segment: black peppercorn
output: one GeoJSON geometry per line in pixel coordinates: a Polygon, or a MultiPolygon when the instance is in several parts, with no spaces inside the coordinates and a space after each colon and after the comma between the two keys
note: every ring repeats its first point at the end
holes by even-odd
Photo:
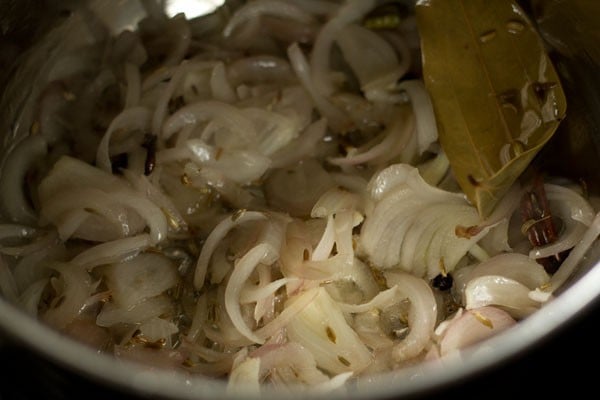
{"type": "Polygon", "coordinates": [[[437,276],[433,278],[431,282],[433,287],[441,291],[445,291],[451,289],[451,288],[453,284],[453,279],[451,275],[449,274],[438,274],[437,276]]]}

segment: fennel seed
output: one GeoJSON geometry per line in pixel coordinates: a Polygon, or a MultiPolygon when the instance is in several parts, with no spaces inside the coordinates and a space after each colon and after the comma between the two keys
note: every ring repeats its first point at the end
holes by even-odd
{"type": "Polygon", "coordinates": [[[352,364],[347,359],[342,356],[339,356],[338,354],[338,359],[344,366],[348,367],[352,364]]]}
{"type": "Polygon", "coordinates": [[[477,311],[473,311],[473,314],[478,321],[485,326],[491,329],[495,328],[494,327],[492,321],[488,318],[484,316],[478,312],[477,311]]]}
{"type": "Polygon", "coordinates": [[[336,335],[333,329],[329,326],[327,326],[325,330],[328,338],[331,342],[335,344],[337,339],[336,335]]]}

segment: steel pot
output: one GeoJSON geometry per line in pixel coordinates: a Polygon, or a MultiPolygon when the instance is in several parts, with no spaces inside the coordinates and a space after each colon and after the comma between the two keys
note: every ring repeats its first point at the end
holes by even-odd
{"type": "MultiPolygon", "coordinates": [[[[597,258],[589,257],[566,290],[554,301],[515,327],[489,340],[486,352],[467,353],[448,368],[425,366],[407,370],[401,377],[378,379],[370,386],[351,391],[342,397],[332,394],[311,398],[420,398],[428,396],[474,395],[491,396],[517,394],[528,384],[539,394],[554,394],[555,381],[583,376],[571,366],[580,357],[599,356],[591,330],[594,319],[600,316],[600,269],[597,258]],[[535,372],[544,375],[541,381],[531,377],[535,372]]],[[[5,366],[10,370],[0,385],[0,398],[6,392],[8,398],[28,398],[43,395],[48,398],[123,396],[137,398],[201,399],[225,399],[244,398],[239,394],[228,394],[223,383],[201,378],[191,379],[177,374],[154,371],[98,354],[46,327],[0,298],[0,349],[5,366]]],[[[20,107],[30,94],[29,79],[43,73],[45,63],[51,60],[64,35],[77,35],[77,27],[64,23],[65,17],[83,2],[37,1],[6,1],[0,1],[0,65],[4,73],[0,78],[0,89],[4,95],[0,115],[1,152],[5,152],[25,131],[17,126],[20,107]],[[14,84],[15,80],[20,80],[17,91],[14,84]]],[[[571,88],[580,95],[581,106],[591,114],[583,126],[591,136],[592,145],[600,140],[600,106],[595,91],[600,90],[599,67],[591,57],[574,65],[569,58],[563,65],[563,73],[576,74],[571,88]]],[[[95,0],[92,5],[104,14],[115,33],[140,20],[142,9],[136,0],[114,2],[95,0]]],[[[593,145],[582,150],[586,160],[567,165],[563,162],[551,162],[548,166],[561,171],[586,171],[598,185],[598,167],[590,170],[588,161],[596,161],[600,147],[593,145]]],[[[278,398],[280,394],[267,392],[261,398],[278,398]]],[[[583,381],[576,384],[580,389],[588,387],[583,381]]]]}

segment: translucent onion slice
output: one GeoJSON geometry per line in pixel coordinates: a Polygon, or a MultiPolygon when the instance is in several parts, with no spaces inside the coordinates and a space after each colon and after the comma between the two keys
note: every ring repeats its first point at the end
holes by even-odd
{"type": "Polygon", "coordinates": [[[59,276],[53,285],[58,292],[54,302],[50,307],[43,315],[42,319],[58,329],[63,329],[79,315],[85,308],[86,302],[91,295],[94,288],[91,277],[87,271],[72,263],[57,263],[52,268],[59,272],[59,276]]]}
{"type": "MultiPolygon", "coordinates": [[[[324,230],[319,242],[312,252],[310,259],[313,261],[323,261],[329,258],[335,244],[335,231],[334,218],[332,214],[327,217],[327,223],[324,230]]],[[[313,210],[314,213],[314,207],[313,210]]]]}
{"type": "Polygon", "coordinates": [[[402,299],[398,291],[398,287],[395,285],[390,288],[380,292],[369,301],[365,303],[359,304],[338,303],[342,311],[346,313],[364,313],[376,309],[382,309],[392,305],[402,299]]]}
{"type": "Polygon", "coordinates": [[[108,191],[127,187],[126,183],[119,178],[119,177],[95,167],[79,159],[68,156],[63,156],[58,159],[49,172],[40,183],[38,189],[39,199],[42,204],[51,197],[61,192],[67,191],[72,187],[82,187],[91,186],[97,189],[108,191]]]}
{"type": "Polygon", "coordinates": [[[470,280],[466,286],[464,291],[465,305],[466,309],[475,309],[486,306],[491,305],[504,309],[515,319],[521,319],[531,314],[539,309],[542,304],[529,298],[529,293],[531,289],[518,281],[498,275],[484,275],[470,280]]]}
{"type": "Polygon", "coordinates": [[[292,70],[289,63],[286,59],[270,55],[254,55],[236,60],[230,63],[227,70],[228,76],[234,86],[242,84],[248,84],[252,85],[269,82],[272,83],[284,84],[292,82],[294,78],[292,70]]]}
{"type": "Polygon", "coordinates": [[[229,278],[225,291],[225,307],[230,318],[233,324],[243,336],[256,343],[263,343],[263,340],[255,335],[244,321],[241,311],[240,304],[240,296],[246,282],[258,264],[270,265],[278,258],[281,245],[281,240],[283,236],[283,232],[274,225],[271,225],[272,229],[267,229],[266,235],[259,239],[259,244],[252,248],[241,258],[235,263],[234,268],[229,278]]]}
{"type": "Polygon", "coordinates": [[[364,93],[366,98],[371,101],[381,100],[386,98],[384,93],[395,86],[403,71],[400,66],[398,58],[391,44],[372,30],[357,24],[347,24],[336,37],[336,42],[340,48],[345,59],[360,82],[361,89],[364,93]]]}
{"type": "Polygon", "coordinates": [[[369,351],[346,321],[344,315],[337,304],[332,300],[324,288],[317,288],[300,295],[304,296],[316,296],[313,301],[300,312],[287,326],[288,337],[308,349],[313,355],[319,367],[331,373],[336,374],[352,371],[358,373],[367,367],[372,362],[372,357],[369,351]]]}
{"type": "Polygon", "coordinates": [[[261,359],[249,357],[232,368],[227,383],[227,393],[233,395],[238,394],[246,396],[251,394],[258,395],[260,392],[260,371],[261,359]]]}
{"type": "Polygon", "coordinates": [[[532,290],[546,285],[549,281],[550,277],[543,267],[533,259],[524,254],[516,253],[502,253],[492,257],[489,259],[476,265],[466,273],[455,275],[454,291],[462,296],[464,293],[464,289],[469,281],[476,278],[484,276],[502,276],[520,283],[532,290]]]}
{"type": "MultiPolygon", "coordinates": [[[[20,294],[19,298],[18,303],[25,312],[29,314],[38,317],[38,310],[41,298],[48,284],[49,279],[45,278],[37,281],[32,284],[28,287],[20,294]]],[[[5,297],[10,300],[10,296],[5,297]]]]}
{"type": "Polygon", "coordinates": [[[24,255],[20,259],[14,266],[12,270],[15,281],[21,293],[27,289],[30,285],[39,280],[48,278],[53,271],[48,266],[57,261],[65,261],[67,252],[64,244],[56,242],[52,245],[43,247],[37,251],[24,255]]]}
{"type": "Polygon", "coordinates": [[[90,270],[100,265],[118,262],[125,260],[138,254],[149,247],[153,242],[148,234],[143,234],[99,244],[82,251],[70,261],[81,268],[90,270]]]}
{"type": "Polygon", "coordinates": [[[0,253],[12,256],[26,256],[43,250],[54,245],[58,242],[56,233],[52,230],[46,231],[19,224],[0,224],[0,241],[6,244],[0,244],[0,253]]]}
{"type": "Polygon", "coordinates": [[[397,344],[394,345],[392,355],[395,360],[400,362],[414,357],[421,353],[430,342],[433,335],[437,317],[437,304],[431,288],[427,282],[415,276],[402,272],[385,272],[384,275],[388,286],[397,287],[398,294],[402,297],[408,299],[410,303],[408,318],[408,324],[410,328],[408,335],[397,344]]]}
{"type": "Polygon", "coordinates": [[[265,193],[268,204],[275,210],[286,212],[295,217],[304,217],[309,216],[314,205],[321,195],[331,188],[334,184],[333,179],[318,161],[314,159],[306,159],[294,166],[283,169],[277,169],[268,174],[265,184],[265,193]]]}
{"type": "Polygon", "coordinates": [[[194,285],[197,290],[201,289],[203,287],[210,260],[213,253],[218,245],[229,232],[231,229],[240,224],[253,221],[266,220],[267,218],[265,214],[258,212],[244,210],[238,213],[236,213],[223,219],[213,230],[206,239],[197,262],[194,277],[194,285]]]}
{"type": "Polygon", "coordinates": [[[394,119],[389,126],[379,135],[384,138],[374,145],[369,144],[366,149],[358,149],[351,151],[344,157],[335,157],[327,160],[332,164],[342,166],[348,166],[368,163],[381,165],[399,156],[407,146],[413,136],[414,128],[414,119],[412,115],[404,116],[405,114],[399,111],[394,111],[403,117],[394,119]]]}
{"type": "Polygon", "coordinates": [[[237,27],[249,20],[253,20],[263,15],[270,15],[289,19],[308,24],[314,22],[313,16],[292,3],[270,0],[256,0],[241,7],[232,15],[223,31],[224,36],[230,36],[237,27]]]}
{"type": "Polygon", "coordinates": [[[170,315],[173,311],[173,303],[165,296],[155,296],[147,299],[130,308],[122,308],[117,306],[111,302],[105,303],[97,317],[96,322],[98,326],[109,327],[118,324],[139,324],[162,315],[170,315]]]}
{"type": "Polygon", "coordinates": [[[407,164],[396,164],[386,168],[372,178],[367,189],[370,192],[373,208],[367,208],[365,219],[361,229],[358,251],[366,255],[375,267],[384,269],[398,267],[417,275],[432,278],[440,273],[452,271],[456,265],[476,242],[487,233],[489,227],[482,228],[470,237],[456,234],[461,226],[465,228],[478,225],[481,221],[475,208],[470,205],[462,195],[441,190],[426,183],[421,177],[417,169],[407,164]]]}
{"type": "Polygon", "coordinates": [[[496,334],[516,324],[516,322],[507,312],[495,307],[488,306],[466,311],[459,317],[451,321],[445,330],[439,344],[440,348],[440,355],[445,356],[462,349],[471,347],[496,334]]]}
{"type": "Polygon", "coordinates": [[[31,135],[19,143],[16,148],[12,150],[4,162],[0,179],[0,205],[7,216],[12,222],[25,223],[33,223],[37,220],[34,210],[29,206],[30,202],[26,197],[23,184],[28,170],[33,166],[35,161],[44,157],[47,152],[47,143],[43,136],[39,135],[31,135]]]}
{"type": "Polygon", "coordinates": [[[202,122],[215,121],[218,125],[226,128],[239,139],[238,146],[243,148],[245,144],[252,145],[252,139],[256,137],[256,132],[252,121],[244,115],[238,108],[223,102],[212,100],[207,100],[190,104],[182,108],[166,119],[163,126],[163,135],[165,140],[189,125],[195,125],[202,122]]]}
{"type": "Polygon", "coordinates": [[[242,185],[247,185],[260,179],[268,169],[271,162],[269,158],[257,151],[248,149],[250,150],[241,150],[223,151],[218,159],[207,164],[218,171],[229,180],[242,185]]]}
{"type": "Polygon", "coordinates": [[[288,327],[291,322],[297,319],[299,314],[314,301],[317,296],[318,292],[311,290],[309,290],[294,296],[289,297],[282,312],[274,319],[270,322],[257,330],[253,333],[264,342],[265,340],[274,336],[281,332],[288,327]]]}
{"type": "Polygon", "coordinates": [[[404,80],[398,84],[398,89],[406,91],[410,99],[416,120],[418,151],[421,156],[438,138],[438,132],[432,103],[424,84],[421,80],[404,80]]]}
{"type": "Polygon", "coordinates": [[[586,231],[577,245],[573,248],[556,273],[551,277],[550,284],[541,288],[537,288],[530,293],[530,297],[534,300],[544,302],[551,299],[553,293],[564,285],[576,270],[586,253],[597,239],[600,234],[600,212],[595,215],[590,226],[586,231]]]}
{"type": "Polygon", "coordinates": [[[187,230],[187,223],[184,218],[175,205],[170,197],[157,185],[151,181],[144,174],[136,174],[129,170],[122,170],[123,174],[136,190],[145,194],[147,198],[158,206],[168,218],[169,226],[176,231],[183,231],[187,230]]]}
{"type": "Polygon", "coordinates": [[[162,339],[170,340],[171,336],[179,331],[178,327],[174,323],[158,317],[154,317],[150,319],[141,323],[138,328],[142,336],[147,340],[151,342],[156,342],[162,339]]]}
{"type": "Polygon", "coordinates": [[[40,212],[42,219],[56,224],[63,228],[63,234],[67,235],[73,231],[89,229],[93,232],[97,231],[94,226],[88,226],[97,223],[97,219],[88,220],[88,216],[83,213],[72,214],[78,210],[108,218],[114,224],[120,228],[120,234],[116,237],[108,237],[112,239],[137,234],[141,229],[135,223],[136,213],[150,228],[150,235],[153,241],[157,243],[165,238],[168,230],[167,221],[162,211],[143,194],[135,190],[122,178],[115,176],[75,158],[63,156],[55,164],[49,173],[42,181],[39,186],[40,212]]]}
{"type": "Polygon", "coordinates": [[[324,136],[326,132],[327,122],[323,117],[307,127],[299,136],[272,154],[271,158],[272,162],[271,167],[276,168],[288,167],[306,158],[314,158],[317,154],[317,146],[324,136]]]}
{"type": "Polygon", "coordinates": [[[293,139],[298,136],[301,127],[298,125],[296,120],[280,113],[271,111],[256,107],[250,107],[243,109],[243,113],[252,120],[256,128],[257,135],[257,139],[254,146],[260,153],[269,156],[284,147],[293,139]]]}
{"type": "Polygon", "coordinates": [[[124,308],[129,308],[149,297],[153,297],[158,295],[175,286],[178,281],[178,276],[176,268],[172,261],[168,258],[159,254],[151,253],[142,253],[135,257],[119,263],[112,264],[103,269],[103,273],[106,278],[106,283],[111,292],[113,300],[116,304],[124,308]]]}
{"type": "Polygon", "coordinates": [[[315,87],[323,96],[329,96],[336,90],[331,80],[331,65],[330,60],[333,46],[335,41],[341,34],[344,28],[350,24],[360,20],[371,10],[375,7],[377,1],[371,0],[345,2],[336,12],[321,28],[314,42],[310,62],[310,66],[315,87]]]}
{"type": "Polygon", "coordinates": [[[322,116],[327,119],[328,126],[336,132],[345,133],[351,130],[353,126],[351,119],[320,92],[311,75],[311,67],[308,63],[304,54],[297,43],[293,43],[288,47],[287,52],[292,67],[298,79],[304,88],[309,94],[322,116]]]}
{"type": "Polygon", "coordinates": [[[298,385],[311,391],[322,392],[329,391],[341,386],[352,373],[344,373],[336,376],[331,379],[317,367],[317,363],[311,353],[305,348],[297,343],[289,342],[284,344],[265,344],[255,351],[250,353],[250,359],[260,359],[260,369],[259,378],[261,381],[265,379],[275,385],[298,385]]]}
{"type": "Polygon", "coordinates": [[[129,131],[133,131],[138,130],[143,131],[147,131],[150,125],[151,111],[145,107],[137,106],[139,107],[131,107],[124,110],[112,120],[107,130],[99,143],[96,155],[96,165],[107,173],[111,173],[112,169],[109,147],[111,138],[115,132],[124,130],[129,131]]]}
{"type": "Polygon", "coordinates": [[[212,71],[210,81],[210,86],[213,96],[216,100],[221,101],[228,103],[232,103],[237,100],[237,96],[228,78],[226,69],[224,63],[220,62],[215,65],[212,71]]]}

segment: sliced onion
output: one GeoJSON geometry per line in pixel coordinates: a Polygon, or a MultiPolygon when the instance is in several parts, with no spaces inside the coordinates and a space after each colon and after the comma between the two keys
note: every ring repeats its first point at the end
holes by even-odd
{"type": "Polygon", "coordinates": [[[502,276],[520,283],[529,289],[533,289],[544,286],[549,282],[550,278],[542,266],[533,259],[525,255],[518,253],[502,253],[492,257],[489,259],[476,265],[467,273],[462,276],[456,276],[454,288],[459,294],[463,293],[464,288],[470,280],[484,276],[502,276]]]}
{"type": "Polygon", "coordinates": [[[263,176],[270,166],[270,159],[257,151],[251,150],[235,150],[231,151],[224,151],[217,161],[209,163],[210,166],[216,169],[220,172],[228,179],[239,184],[246,185],[258,180],[263,176]]]}
{"type": "Polygon", "coordinates": [[[289,63],[284,58],[268,55],[258,55],[243,58],[233,61],[228,67],[228,75],[231,80],[233,85],[237,86],[241,84],[253,84],[270,82],[273,83],[288,83],[293,81],[294,76],[289,63]]]}
{"type": "Polygon", "coordinates": [[[594,218],[590,226],[582,237],[579,243],[573,248],[556,273],[551,277],[550,284],[542,288],[538,288],[530,293],[530,297],[538,301],[547,301],[552,297],[552,293],[564,285],[577,268],[585,254],[596,240],[600,234],[600,213],[597,213],[594,218]]]}
{"type": "MultiPolygon", "coordinates": [[[[371,355],[369,351],[346,321],[340,309],[323,288],[314,289],[316,296],[313,301],[298,314],[287,326],[288,337],[293,341],[299,343],[310,351],[314,357],[319,367],[331,373],[337,374],[352,371],[357,373],[366,368],[371,363],[371,355]]],[[[314,291],[308,291],[300,296],[315,296],[314,291]]]]}
{"type": "MultiPolygon", "coordinates": [[[[160,209],[145,196],[135,190],[123,179],[103,171],[80,160],[64,156],[59,159],[50,172],[42,181],[39,188],[39,195],[41,206],[41,215],[45,220],[57,224],[60,229],[64,228],[63,235],[67,236],[78,230],[86,238],[83,230],[87,229],[94,233],[98,230],[94,225],[98,222],[96,218],[90,219],[93,211],[112,222],[120,232],[120,236],[107,238],[112,239],[138,233],[140,229],[139,218],[143,219],[149,227],[152,240],[157,243],[166,237],[168,227],[165,216],[160,209]]],[[[92,236],[92,240],[97,239],[92,236]]]]}
{"type": "Polygon", "coordinates": [[[406,91],[411,101],[416,120],[418,151],[421,156],[438,138],[438,134],[436,121],[431,100],[422,81],[418,80],[404,80],[398,84],[398,89],[406,91]]]}
{"type": "Polygon", "coordinates": [[[169,134],[165,132],[164,124],[166,123],[165,119],[168,112],[168,105],[175,91],[187,73],[194,66],[188,62],[184,62],[173,69],[173,74],[166,86],[165,90],[162,91],[157,101],[154,109],[154,113],[152,117],[151,128],[153,134],[158,137],[164,136],[165,140],[169,138],[173,132],[169,134]]]}
{"type": "Polygon", "coordinates": [[[96,165],[107,173],[111,173],[112,169],[109,148],[111,138],[116,131],[126,130],[133,131],[137,130],[146,131],[150,127],[151,111],[145,107],[138,106],[127,108],[112,120],[107,130],[101,140],[96,155],[96,165]]]}
{"type": "Polygon", "coordinates": [[[240,25],[249,20],[253,20],[263,15],[269,15],[286,18],[305,23],[313,23],[313,18],[311,15],[292,3],[270,0],[256,0],[241,7],[232,15],[223,31],[224,36],[230,36],[235,29],[240,25]]]}
{"type": "Polygon", "coordinates": [[[13,256],[24,256],[44,249],[55,245],[57,241],[57,237],[55,231],[44,231],[33,228],[26,225],[16,224],[0,224],[0,242],[6,241],[6,244],[0,246],[0,253],[13,256]]]}
{"type": "Polygon", "coordinates": [[[232,103],[237,100],[237,96],[227,76],[227,72],[223,63],[217,63],[213,69],[211,74],[210,83],[211,91],[213,96],[216,100],[228,103],[232,103]]]}
{"type": "Polygon", "coordinates": [[[408,324],[410,328],[408,335],[392,348],[393,356],[396,361],[403,361],[414,357],[423,352],[426,347],[432,338],[437,317],[437,304],[430,286],[424,280],[408,274],[400,272],[386,272],[385,275],[388,286],[396,286],[399,295],[410,300],[410,307],[408,315],[408,324]]]}
{"type": "Polygon", "coordinates": [[[112,264],[104,269],[103,272],[106,278],[106,283],[111,292],[114,303],[125,308],[129,308],[149,297],[154,297],[173,287],[178,281],[178,275],[175,266],[170,259],[162,255],[151,253],[142,253],[133,258],[124,261],[119,263],[112,264]]]}
{"type": "Polygon", "coordinates": [[[383,309],[396,303],[401,299],[397,289],[399,288],[395,285],[390,288],[380,292],[369,301],[365,303],[359,304],[338,303],[342,311],[346,313],[363,313],[368,312],[374,309],[383,309]]]}
{"type": "Polygon", "coordinates": [[[162,339],[166,339],[169,340],[171,336],[179,331],[179,330],[175,324],[162,318],[154,317],[140,324],[139,329],[141,335],[147,340],[151,342],[156,342],[162,339]]]}
{"type": "Polygon", "coordinates": [[[323,138],[326,132],[327,122],[323,117],[307,127],[304,131],[300,133],[300,136],[292,140],[272,154],[271,159],[272,159],[271,168],[282,168],[289,167],[297,163],[306,158],[312,158],[316,156],[317,145],[323,138]]]}
{"type": "Polygon", "coordinates": [[[498,275],[484,275],[470,280],[467,284],[464,291],[465,305],[466,309],[475,309],[490,305],[496,306],[505,310],[515,319],[521,319],[531,314],[539,309],[540,303],[529,298],[530,289],[523,284],[515,280],[498,275]]]}
{"type": "Polygon", "coordinates": [[[245,395],[258,394],[260,393],[260,386],[259,377],[261,360],[258,358],[253,358],[249,357],[242,362],[232,368],[227,383],[227,393],[234,395],[237,393],[245,395]]]}
{"type": "Polygon", "coordinates": [[[246,143],[250,144],[252,139],[256,137],[256,133],[252,121],[248,118],[237,108],[226,103],[213,100],[193,103],[182,108],[165,120],[163,127],[163,136],[165,140],[188,125],[195,125],[201,122],[214,121],[220,126],[226,127],[235,137],[242,141],[238,146],[242,147],[246,143]]]}
{"type": "Polygon", "coordinates": [[[324,230],[320,240],[316,247],[312,252],[310,259],[313,261],[322,261],[327,259],[330,255],[333,248],[335,244],[335,228],[333,215],[329,215],[327,218],[327,223],[324,230]]]}
{"type": "Polygon", "coordinates": [[[488,306],[466,311],[459,317],[451,322],[446,329],[440,342],[440,355],[446,356],[458,350],[464,349],[471,347],[496,334],[514,325],[516,322],[507,312],[491,306],[488,306]]]}
{"type": "Polygon", "coordinates": [[[349,117],[322,95],[312,78],[311,73],[311,68],[302,51],[297,43],[294,43],[288,47],[287,52],[289,58],[293,69],[298,79],[309,94],[322,116],[327,119],[328,125],[336,132],[345,133],[352,129],[353,124],[349,117]]]}
{"type": "Polygon", "coordinates": [[[143,174],[135,174],[129,170],[122,170],[123,174],[126,178],[138,192],[143,193],[151,201],[158,206],[161,210],[168,218],[169,225],[176,231],[187,230],[187,223],[184,218],[176,207],[171,198],[152,182],[143,174]]]}
{"type": "Polygon", "coordinates": [[[63,329],[78,316],[85,308],[86,302],[92,293],[93,287],[91,277],[85,269],[81,269],[78,265],[71,263],[62,263],[53,265],[53,268],[60,273],[59,284],[60,289],[55,300],[55,305],[51,305],[49,309],[45,311],[42,318],[51,325],[59,329],[63,329]]]}
{"type": "Polygon", "coordinates": [[[361,200],[358,195],[339,188],[331,188],[322,195],[315,204],[311,212],[311,218],[322,218],[344,211],[354,211],[361,200]]]}
{"type": "Polygon", "coordinates": [[[81,252],[70,261],[72,263],[82,268],[90,270],[100,265],[113,263],[122,261],[138,254],[147,248],[153,243],[148,233],[139,235],[100,244],[99,244],[81,252]]]}
{"type": "Polygon", "coordinates": [[[231,229],[240,224],[247,222],[264,220],[267,218],[264,213],[249,211],[244,211],[238,213],[224,219],[217,225],[207,238],[204,244],[196,265],[194,280],[194,285],[197,290],[201,289],[203,286],[211,256],[220,242],[228,233],[231,229]]]}
{"type": "Polygon", "coordinates": [[[297,318],[300,313],[314,301],[318,293],[312,290],[307,291],[295,296],[290,297],[286,302],[283,310],[277,317],[267,324],[255,331],[254,333],[256,337],[261,338],[262,342],[263,342],[267,339],[272,337],[282,330],[289,326],[289,324],[297,318]]]}
{"type": "MultiPolygon", "coordinates": [[[[46,278],[37,281],[32,284],[28,287],[20,294],[18,302],[22,309],[27,313],[33,316],[38,316],[38,309],[41,298],[48,284],[49,280],[46,278]]],[[[10,300],[10,296],[7,296],[3,293],[6,297],[6,298],[10,300]]]]}
{"type": "Polygon", "coordinates": [[[334,92],[334,88],[330,78],[330,56],[334,42],[341,35],[342,29],[351,23],[358,21],[377,5],[374,0],[363,0],[361,1],[352,1],[344,3],[336,12],[322,27],[314,42],[311,56],[310,65],[315,86],[320,93],[327,96],[334,92]]]}
{"type": "Polygon", "coordinates": [[[390,43],[373,31],[358,24],[347,24],[339,33],[335,39],[345,59],[360,82],[361,89],[367,99],[373,101],[381,99],[380,92],[384,92],[394,87],[403,72],[400,67],[398,59],[394,50],[390,43]]]}
{"type": "Polygon", "coordinates": [[[359,248],[377,268],[399,267],[417,275],[432,278],[444,271],[449,273],[479,239],[487,233],[489,227],[484,228],[469,238],[456,235],[457,228],[461,226],[476,226],[481,222],[477,211],[459,194],[444,191],[428,185],[419,175],[418,169],[406,164],[396,164],[385,169],[373,177],[368,188],[374,201],[374,208],[368,211],[361,229],[359,241],[359,248]]]}
{"type": "MultiPolygon", "coordinates": [[[[283,344],[266,344],[250,354],[253,357],[260,359],[260,376],[261,380],[267,378],[273,385],[297,385],[306,386],[312,390],[327,390],[327,385],[330,381],[329,377],[318,368],[313,356],[306,348],[295,342],[290,342],[283,344]]],[[[335,381],[330,384],[335,384],[335,381]]]]}
{"type": "Polygon", "coordinates": [[[139,324],[164,314],[165,315],[172,313],[173,306],[170,300],[165,296],[150,297],[130,308],[121,308],[110,302],[106,303],[98,315],[96,321],[97,325],[105,327],[109,327],[118,324],[139,324]]]}
{"type": "Polygon", "coordinates": [[[234,325],[243,336],[256,343],[263,343],[262,339],[256,336],[246,324],[243,319],[240,308],[240,294],[244,284],[259,263],[264,262],[271,257],[272,248],[266,244],[261,243],[250,250],[237,262],[231,275],[228,282],[225,293],[225,307],[234,325]]]}
{"type": "Polygon", "coordinates": [[[39,135],[32,135],[20,142],[10,153],[4,161],[2,172],[0,178],[0,203],[5,214],[10,221],[20,223],[34,223],[36,219],[35,211],[30,207],[24,191],[24,185],[26,174],[29,169],[33,166],[35,161],[44,157],[47,152],[47,144],[45,138],[39,135]]]}
{"type": "Polygon", "coordinates": [[[296,123],[295,119],[291,118],[279,113],[255,107],[250,107],[243,110],[244,115],[248,116],[254,122],[257,133],[257,140],[254,146],[259,152],[265,155],[270,155],[287,145],[293,139],[298,136],[300,127],[296,123]]]}
{"type": "Polygon", "coordinates": [[[332,164],[341,166],[356,165],[365,163],[378,164],[383,164],[398,156],[404,150],[408,144],[414,131],[414,121],[411,115],[405,118],[403,113],[396,111],[403,118],[397,118],[392,122],[388,128],[380,134],[383,138],[380,142],[365,150],[359,149],[355,152],[350,152],[344,157],[335,157],[328,160],[332,164]]]}
{"type": "Polygon", "coordinates": [[[57,242],[52,245],[42,248],[37,251],[23,255],[15,265],[12,271],[16,283],[20,293],[24,291],[35,282],[49,277],[52,271],[48,266],[57,261],[64,261],[66,258],[66,250],[64,244],[57,242]]]}
{"type": "Polygon", "coordinates": [[[293,216],[308,216],[318,198],[334,185],[331,177],[318,161],[314,159],[307,159],[292,167],[273,171],[267,178],[265,185],[265,192],[268,203],[275,210],[286,212],[293,216]]]}

